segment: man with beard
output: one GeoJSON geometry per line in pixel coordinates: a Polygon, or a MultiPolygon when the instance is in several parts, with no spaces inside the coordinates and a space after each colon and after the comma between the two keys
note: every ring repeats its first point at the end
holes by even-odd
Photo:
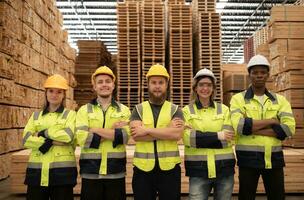
{"type": "Polygon", "coordinates": [[[81,197],[82,200],[96,200],[100,199],[111,200],[121,200],[126,199],[125,183],[126,161],[126,155],[125,146],[128,140],[128,131],[129,133],[128,121],[130,114],[129,108],[120,103],[116,102],[113,98],[112,94],[115,87],[115,76],[110,68],[104,66],[98,68],[92,76],[92,82],[93,88],[98,96],[89,103],[81,107],[77,113],[76,120],[76,129],[77,141],[81,148],[80,163],[80,173],[82,178],[81,197]]]}
{"type": "Polygon", "coordinates": [[[133,111],[130,120],[130,127],[132,136],[136,142],[136,147],[133,160],[134,167],[132,185],[135,200],[155,200],[158,194],[160,200],[175,200],[180,199],[181,175],[179,150],[177,142],[181,137],[184,125],[182,112],[177,106],[166,100],[169,79],[169,75],[164,66],[158,64],[152,66],[149,70],[146,76],[148,83],[149,100],[137,105],[133,111]]]}
{"type": "Polygon", "coordinates": [[[247,66],[252,85],[245,91],[234,95],[231,100],[231,119],[234,129],[237,133],[238,137],[237,142],[235,147],[239,169],[239,200],[251,200],[255,199],[256,190],[259,178],[261,175],[263,180],[268,200],[284,200],[284,176],[283,167],[285,166],[281,141],[288,137],[292,136],[295,132],[295,122],[289,102],[283,96],[271,92],[266,89],[266,82],[269,76],[269,69],[270,65],[265,56],[257,55],[252,57],[247,66]]]}

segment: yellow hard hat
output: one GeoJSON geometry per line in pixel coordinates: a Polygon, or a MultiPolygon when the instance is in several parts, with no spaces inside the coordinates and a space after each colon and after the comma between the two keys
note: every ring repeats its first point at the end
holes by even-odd
{"type": "Polygon", "coordinates": [[[147,74],[146,73],[146,77],[147,79],[152,76],[162,76],[167,78],[168,80],[170,77],[166,69],[163,65],[157,64],[152,66],[151,66],[147,74]]]}
{"type": "Polygon", "coordinates": [[[66,79],[60,75],[59,74],[55,74],[51,76],[47,78],[47,79],[44,84],[44,88],[55,88],[67,90],[68,88],[68,84],[66,79]]]}
{"type": "Polygon", "coordinates": [[[100,74],[104,74],[108,75],[112,77],[114,81],[114,83],[116,78],[113,72],[109,67],[105,66],[102,66],[96,69],[96,70],[92,75],[91,80],[92,78],[92,83],[94,83],[95,77],[100,74]]]}

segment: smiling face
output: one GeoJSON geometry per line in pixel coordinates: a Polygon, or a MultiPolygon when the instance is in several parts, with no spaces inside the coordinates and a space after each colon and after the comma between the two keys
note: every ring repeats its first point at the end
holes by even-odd
{"type": "Polygon", "coordinates": [[[252,68],[251,66],[249,73],[249,77],[251,81],[253,87],[258,88],[265,87],[267,80],[269,77],[269,72],[268,67],[264,66],[253,66],[252,68]]]}
{"type": "Polygon", "coordinates": [[[148,87],[149,97],[152,102],[156,102],[159,103],[163,102],[166,98],[167,94],[167,90],[168,84],[167,78],[166,78],[162,76],[151,76],[148,80],[148,87]]]}
{"type": "Polygon", "coordinates": [[[98,96],[102,98],[106,98],[111,97],[113,92],[115,88],[115,86],[113,78],[111,76],[104,74],[100,74],[95,77],[95,82],[94,80],[93,88],[96,92],[98,96]]]}
{"type": "Polygon", "coordinates": [[[65,90],[56,88],[47,88],[46,91],[46,97],[48,102],[52,105],[57,106],[61,104],[62,104],[63,101],[65,97],[65,90]]]}
{"type": "Polygon", "coordinates": [[[195,91],[200,99],[210,99],[214,91],[214,84],[211,79],[212,78],[207,77],[205,77],[201,79],[197,82],[195,89],[195,91]]]}

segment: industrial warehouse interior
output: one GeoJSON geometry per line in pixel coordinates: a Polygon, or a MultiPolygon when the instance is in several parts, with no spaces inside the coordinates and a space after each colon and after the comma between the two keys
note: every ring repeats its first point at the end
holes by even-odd
{"type": "MultiPolygon", "coordinates": [[[[48,77],[58,73],[68,81],[68,87],[65,97],[66,107],[76,111],[96,97],[92,84],[92,75],[99,66],[108,66],[116,76],[114,95],[116,100],[133,110],[136,105],[149,99],[146,75],[152,65],[159,64],[165,66],[170,76],[166,99],[182,108],[189,104],[194,76],[201,69],[206,68],[212,71],[216,79],[216,93],[213,99],[229,107],[232,96],[245,90],[251,85],[246,64],[257,54],[265,56],[270,64],[268,81],[266,83],[267,90],[283,96],[290,104],[295,122],[295,134],[282,142],[285,163],[284,178],[286,200],[297,200],[304,199],[304,0],[118,0],[0,0],[0,160],[0,199],[25,199],[27,187],[24,183],[27,166],[31,150],[24,147],[24,129],[33,112],[41,110],[45,104],[46,95],[44,84],[48,77]]],[[[127,199],[133,199],[132,181],[133,171],[133,158],[136,142],[131,137],[126,146],[126,189],[127,199]]],[[[189,178],[185,174],[183,141],[179,139],[178,144],[181,160],[181,199],[188,199],[189,189],[189,178]]],[[[238,199],[239,185],[238,168],[235,164],[234,186],[232,199],[238,199]]],[[[261,176],[257,188],[257,200],[267,199],[261,176]]],[[[80,199],[81,187],[81,178],[78,173],[77,184],[73,189],[75,199],[80,199]]],[[[80,148],[76,146],[75,155],[78,164],[80,155],[80,148]]]]}

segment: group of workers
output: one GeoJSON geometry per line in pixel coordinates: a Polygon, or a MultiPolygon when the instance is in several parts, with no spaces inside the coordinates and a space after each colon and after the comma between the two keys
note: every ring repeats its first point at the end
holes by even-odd
{"type": "Polygon", "coordinates": [[[42,110],[33,113],[24,129],[23,138],[24,147],[31,149],[30,157],[27,165],[25,181],[28,200],[73,200],[73,188],[77,182],[77,162],[80,166],[81,184],[81,200],[126,200],[126,145],[130,137],[136,142],[133,163],[132,187],[135,200],[177,200],[181,197],[181,157],[179,153],[178,141],[183,138],[184,150],[185,173],[189,178],[189,199],[194,200],[207,200],[212,190],[215,200],[228,200],[232,198],[236,159],[239,172],[239,190],[238,199],[243,200],[254,200],[259,177],[262,176],[268,200],[284,200],[284,161],[281,141],[295,133],[295,122],[289,102],[282,96],[267,90],[266,86],[270,65],[266,58],[258,54],[249,61],[247,66],[251,84],[248,89],[233,96],[230,103],[230,108],[219,102],[214,101],[217,79],[211,70],[200,69],[193,78],[191,101],[182,109],[166,99],[170,76],[164,66],[158,64],[151,67],[146,75],[148,87],[149,99],[135,106],[131,114],[128,107],[114,100],[113,95],[116,77],[110,68],[103,66],[98,68],[92,75],[91,79],[96,98],[82,107],[76,112],[65,108],[66,91],[68,90],[68,82],[61,76],[56,74],[49,77],[44,84],[45,92],[45,104],[42,110]],[[78,144],[81,149],[79,162],[75,159],[75,148],[78,144]]]}

